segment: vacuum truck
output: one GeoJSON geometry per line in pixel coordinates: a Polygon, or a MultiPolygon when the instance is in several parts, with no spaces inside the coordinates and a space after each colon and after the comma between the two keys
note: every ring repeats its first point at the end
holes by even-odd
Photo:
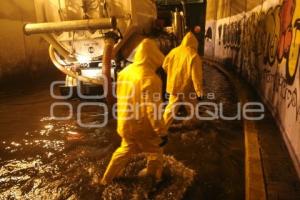
{"type": "Polygon", "coordinates": [[[172,48],[179,44],[187,29],[186,22],[186,7],[187,1],[166,1],[144,0],[35,0],[35,6],[37,22],[24,25],[24,33],[27,35],[38,34],[49,43],[49,55],[54,65],[66,75],[65,84],[60,87],[62,94],[68,93],[75,90],[74,95],[80,85],[81,92],[90,92],[94,89],[99,92],[104,92],[107,103],[113,100],[112,91],[113,83],[116,78],[116,74],[132,61],[136,46],[146,37],[151,37],[156,40],[162,52],[166,53],[172,48]]]}

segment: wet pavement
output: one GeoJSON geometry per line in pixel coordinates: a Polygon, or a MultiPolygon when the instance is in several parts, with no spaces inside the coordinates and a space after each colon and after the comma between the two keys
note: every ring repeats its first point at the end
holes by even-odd
{"type": "MultiPolygon", "coordinates": [[[[105,188],[96,183],[103,173],[113,152],[119,144],[120,140],[115,131],[116,122],[111,120],[105,128],[83,128],[78,125],[76,113],[81,100],[75,99],[68,101],[72,104],[73,117],[68,120],[55,120],[50,117],[50,108],[52,103],[64,101],[52,99],[49,90],[51,81],[42,81],[37,85],[23,86],[2,89],[0,95],[0,199],[244,199],[244,151],[242,122],[217,120],[211,121],[200,121],[193,126],[186,127],[178,123],[171,126],[169,142],[165,149],[165,162],[164,181],[158,185],[147,179],[141,180],[135,177],[138,170],[144,167],[145,163],[143,155],[134,156],[125,171],[125,176],[105,188]]],[[[215,99],[209,101],[223,104],[225,116],[231,116],[236,115],[237,103],[237,98],[232,87],[226,77],[214,68],[204,66],[204,73],[205,81],[205,93],[215,93],[215,99]]],[[[102,123],[101,108],[90,106],[82,110],[81,119],[85,122],[102,123]]],[[[66,116],[69,111],[67,107],[61,106],[55,108],[55,116],[66,116]]],[[[200,113],[211,109],[210,107],[202,107],[200,113]]]]}

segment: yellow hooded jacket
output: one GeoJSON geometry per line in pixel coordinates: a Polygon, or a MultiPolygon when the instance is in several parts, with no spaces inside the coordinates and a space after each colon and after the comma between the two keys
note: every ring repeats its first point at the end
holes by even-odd
{"type": "Polygon", "coordinates": [[[139,134],[139,136],[146,137],[153,136],[157,137],[157,135],[161,136],[166,133],[165,127],[159,110],[161,106],[162,82],[155,72],[163,64],[164,56],[160,51],[158,47],[154,41],[150,39],[144,39],[138,47],[134,59],[134,63],[130,65],[121,71],[118,76],[117,85],[117,129],[118,133],[121,137],[134,138],[139,134]]]}
{"type": "Polygon", "coordinates": [[[181,45],[171,51],[167,56],[163,64],[163,68],[167,74],[167,87],[166,91],[172,95],[176,95],[179,93],[189,92],[190,88],[194,88],[195,91],[198,97],[203,96],[202,73],[202,61],[200,57],[197,52],[198,48],[198,42],[196,38],[192,32],[187,33],[182,42],[181,45]]]}

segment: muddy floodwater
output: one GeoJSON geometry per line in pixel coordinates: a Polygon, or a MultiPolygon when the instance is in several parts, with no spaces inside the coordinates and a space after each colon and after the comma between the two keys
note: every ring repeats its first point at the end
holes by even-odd
{"type": "MultiPolygon", "coordinates": [[[[99,185],[98,180],[103,173],[114,150],[118,147],[120,140],[116,133],[116,121],[110,120],[105,128],[79,127],[78,122],[78,117],[82,123],[98,124],[103,121],[102,111],[100,107],[91,105],[83,107],[80,115],[77,115],[78,108],[83,101],[78,99],[67,101],[55,99],[50,96],[50,80],[33,84],[14,86],[1,89],[0,94],[0,199],[117,199],[244,199],[244,149],[242,125],[241,121],[225,121],[220,119],[211,121],[200,121],[193,126],[186,127],[179,123],[174,123],[169,132],[169,142],[165,149],[164,178],[162,182],[157,184],[146,178],[142,179],[136,177],[137,172],[145,166],[145,160],[144,155],[138,155],[132,158],[125,170],[124,176],[119,178],[112,184],[105,187],[99,185]],[[50,109],[54,102],[53,114],[66,119],[56,120],[50,117],[50,109]],[[71,106],[65,106],[65,102],[69,102],[71,106]]],[[[229,116],[235,115],[237,108],[237,97],[232,86],[225,76],[213,67],[204,66],[205,93],[214,93],[215,99],[208,100],[217,103],[223,103],[224,115],[229,116]]],[[[199,108],[202,115],[207,109],[211,111],[212,107],[207,106],[199,108]]],[[[92,103],[94,101],[84,101],[92,103]]]]}

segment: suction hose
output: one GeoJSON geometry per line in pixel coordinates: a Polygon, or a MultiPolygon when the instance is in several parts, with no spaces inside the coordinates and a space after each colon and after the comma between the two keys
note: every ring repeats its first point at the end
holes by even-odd
{"type": "Polygon", "coordinates": [[[49,52],[50,58],[56,67],[61,71],[67,75],[80,81],[104,86],[104,91],[106,91],[106,101],[110,108],[112,108],[113,104],[115,103],[115,99],[112,94],[112,88],[111,67],[111,63],[115,41],[113,38],[111,38],[107,37],[105,40],[105,44],[102,61],[103,63],[102,68],[102,72],[103,78],[101,79],[96,79],[83,76],[76,73],[71,70],[69,70],[58,61],[55,55],[54,49],[52,45],[50,45],[49,50],[49,52]]]}
{"type": "Polygon", "coordinates": [[[49,50],[49,55],[51,60],[56,67],[65,74],[80,81],[94,84],[98,85],[102,85],[105,84],[105,80],[101,79],[96,79],[83,76],[80,75],[72,71],[67,69],[66,66],[62,65],[57,59],[55,55],[54,49],[52,45],[50,45],[49,50]]]}
{"type": "Polygon", "coordinates": [[[105,89],[107,90],[106,97],[107,105],[108,103],[109,107],[112,107],[115,102],[115,99],[112,94],[112,87],[111,68],[111,63],[115,41],[113,38],[108,37],[105,39],[105,43],[104,50],[102,60],[102,73],[105,78],[107,82],[106,88],[105,89]]]}

